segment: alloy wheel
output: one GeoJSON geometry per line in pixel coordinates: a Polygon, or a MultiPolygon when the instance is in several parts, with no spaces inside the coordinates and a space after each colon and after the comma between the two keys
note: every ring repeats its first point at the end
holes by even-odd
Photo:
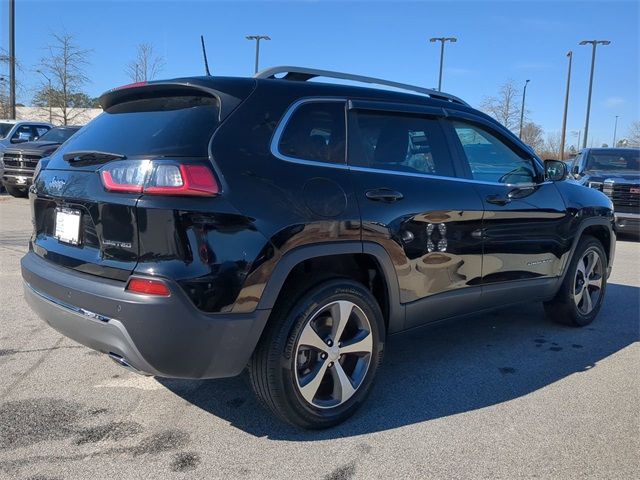
{"type": "Polygon", "coordinates": [[[297,342],[295,352],[295,376],[298,389],[305,401],[317,408],[334,408],[345,403],[354,395],[364,380],[369,369],[373,348],[373,341],[370,321],[361,308],[351,301],[339,300],[327,304],[316,310],[302,330],[297,342]]]}
{"type": "Polygon", "coordinates": [[[599,302],[602,294],[603,276],[603,262],[598,251],[593,248],[589,248],[584,254],[577,265],[573,288],[575,304],[579,312],[583,315],[587,315],[592,312],[599,302]]]}

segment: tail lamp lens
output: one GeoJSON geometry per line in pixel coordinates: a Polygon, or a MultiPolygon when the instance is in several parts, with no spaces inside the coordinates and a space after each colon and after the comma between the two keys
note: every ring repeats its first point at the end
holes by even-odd
{"type": "Polygon", "coordinates": [[[148,295],[165,296],[170,296],[170,290],[164,282],[160,280],[132,277],[127,285],[126,290],[131,292],[148,295]]]}
{"type": "Polygon", "coordinates": [[[206,165],[192,164],[178,164],[163,162],[155,162],[147,160],[141,161],[125,160],[127,161],[112,162],[101,169],[100,174],[104,187],[109,191],[128,193],[141,193],[153,195],[216,196],[219,192],[219,187],[211,170],[206,165]]]}

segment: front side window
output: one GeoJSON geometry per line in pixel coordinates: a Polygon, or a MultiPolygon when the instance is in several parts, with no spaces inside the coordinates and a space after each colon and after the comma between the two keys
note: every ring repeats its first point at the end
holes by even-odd
{"type": "Polygon", "coordinates": [[[17,128],[12,137],[12,140],[28,141],[32,141],[34,139],[35,133],[31,127],[27,125],[23,125],[17,128]]]}
{"type": "Polygon", "coordinates": [[[444,136],[438,120],[419,116],[361,111],[354,113],[349,143],[349,160],[351,164],[374,168],[401,172],[445,176],[454,176],[453,167],[444,136]]]}
{"type": "Polygon", "coordinates": [[[13,124],[11,123],[0,123],[0,139],[7,137],[13,126],[13,124]]]}
{"type": "Polygon", "coordinates": [[[463,149],[472,174],[473,179],[483,181],[508,184],[535,183],[536,173],[532,159],[521,156],[508,146],[488,131],[475,125],[454,121],[453,126],[463,149]]]}
{"type": "Polygon", "coordinates": [[[345,111],[343,102],[307,102],[297,108],[287,123],[278,143],[278,151],[283,155],[297,159],[339,164],[345,164],[345,111]]]}

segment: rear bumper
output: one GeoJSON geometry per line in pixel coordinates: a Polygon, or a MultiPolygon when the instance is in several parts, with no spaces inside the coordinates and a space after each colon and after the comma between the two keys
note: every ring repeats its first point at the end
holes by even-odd
{"type": "Polygon", "coordinates": [[[259,339],[271,310],[258,310],[249,314],[206,314],[196,309],[178,285],[168,281],[171,297],[152,297],[124,291],[125,283],[73,271],[53,264],[30,252],[22,260],[22,273],[25,284],[25,298],[33,310],[52,327],[64,335],[95,350],[120,357],[137,372],[158,376],[180,378],[217,378],[237,375],[244,369],[259,339]]]}

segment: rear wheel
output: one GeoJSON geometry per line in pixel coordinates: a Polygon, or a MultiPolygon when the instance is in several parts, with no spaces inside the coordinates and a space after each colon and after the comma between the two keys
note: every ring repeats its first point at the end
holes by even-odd
{"type": "Polygon", "coordinates": [[[7,191],[10,195],[14,197],[21,198],[27,197],[28,193],[28,192],[27,188],[16,187],[14,186],[9,185],[5,185],[5,187],[7,191]]]}
{"type": "Polygon", "coordinates": [[[573,326],[584,326],[590,324],[596,317],[601,307],[606,288],[607,258],[601,243],[593,237],[586,236],[580,240],[560,290],[552,301],[544,303],[546,313],[553,321],[573,326]]]}
{"type": "Polygon", "coordinates": [[[322,283],[303,294],[284,303],[275,310],[269,327],[251,360],[249,371],[252,385],[259,399],[280,418],[290,423],[304,428],[315,429],[331,427],[343,421],[353,414],[364,401],[371,387],[383,350],[384,326],[382,314],[376,300],[362,284],[346,279],[334,279],[322,283]]]}

